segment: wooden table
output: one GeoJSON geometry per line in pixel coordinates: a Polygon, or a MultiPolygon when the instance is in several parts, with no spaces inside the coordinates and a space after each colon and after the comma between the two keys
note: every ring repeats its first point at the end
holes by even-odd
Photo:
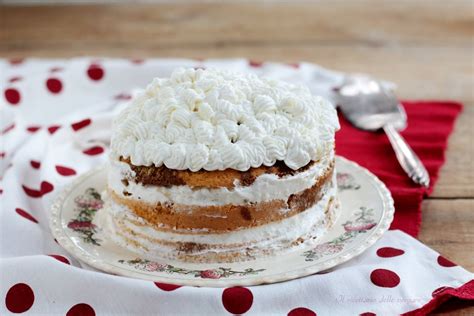
{"type": "MultiPolygon", "coordinates": [[[[433,194],[423,202],[423,225],[418,239],[469,270],[474,271],[474,76],[473,38],[474,22],[472,1],[403,1],[330,1],[253,4],[247,3],[212,4],[106,5],[82,6],[0,7],[0,57],[69,57],[83,55],[134,57],[182,57],[201,58],[224,57],[245,57],[256,60],[269,60],[291,62],[304,60],[317,63],[326,67],[347,72],[365,72],[398,84],[400,97],[406,99],[451,99],[464,102],[465,108],[450,139],[447,160],[433,194]]],[[[474,308],[470,307],[461,310],[465,314],[474,313],[474,308]]],[[[451,302],[452,308],[463,304],[451,302]]]]}

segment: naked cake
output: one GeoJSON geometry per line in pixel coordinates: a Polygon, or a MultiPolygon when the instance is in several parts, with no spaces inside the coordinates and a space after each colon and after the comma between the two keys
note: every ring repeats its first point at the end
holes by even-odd
{"type": "Polygon", "coordinates": [[[115,242],[149,258],[166,258],[192,262],[232,262],[281,253],[312,243],[325,232],[337,216],[338,204],[335,177],[334,135],[339,127],[336,111],[328,101],[312,95],[307,88],[274,80],[213,69],[177,69],[169,78],[153,80],[115,119],[112,134],[106,203],[100,218],[108,236],[115,242]]]}

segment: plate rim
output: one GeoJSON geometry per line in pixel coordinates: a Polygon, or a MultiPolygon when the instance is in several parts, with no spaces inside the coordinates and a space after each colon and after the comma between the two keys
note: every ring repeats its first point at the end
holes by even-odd
{"type": "Polygon", "coordinates": [[[298,269],[280,273],[275,275],[259,276],[253,278],[231,279],[177,279],[158,276],[152,276],[144,279],[143,274],[117,267],[109,262],[95,258],[92,254],[83,249],[77,247],[64,230],[61,224],[61,214],[62,206],[71,193],[81,184],[88,179],[99,170],[106,168],[106,164],[96,167],[81,175],[65,187],[56,197],[50,207],[50,218],[49,225],[54,238],[56,238],[58,244],[77,260],[103,272],[121,276],[157,282],[162,282],[170,284],[193,286],[216,287],[241,286],[251,286],[269,284],[287,281],[311,275],[337,266],[350,260],[358,256],[378,241],[389,228],[394,218],[394,201],[389,190],[383,182],[371,172],[367,169],[352,161],[344,157],[336,155],[337,160],[340,160],[364,173],[373,183],[381,198],[383,206],[382,215],[374,231],[356,247],[331,259],[321,263],[298,269]]]}

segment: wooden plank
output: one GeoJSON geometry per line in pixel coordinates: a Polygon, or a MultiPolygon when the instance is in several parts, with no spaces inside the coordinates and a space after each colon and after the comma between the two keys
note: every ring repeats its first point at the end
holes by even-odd
{"type": "Polygon", "coordinates": [[[470,271],[474,271],[474,230],[471,228],[474,227],[474,200],[470,199],[456,199],[454,200],[425,200],[422,205],[423,215],[421,232],[418,238],[423,243],[437,251],[447,258],[460,265],[470,271]]]}
{"type": "Polygon", "coordinates": [[[193,48],[208,45],[226,46],[245,43],[260,46],[284,42],[289,44],[328,43],[351,46],[356,42],[372,46],[390,45],[395,47],[401,43],[412,45],[426,44],[435,45],[470,45],[473,24],[472,13],[472,2],[468,0],[456,0],[448,2],[441,0],[426,2],[380,0],[340,1],[321,0],[313,2],[245,3],[200,3],[152,5],[148,4],[118,5],[56,6],[23,7],[15,6],[2,8],[4,25],[8,31],[0,34],[0,41],[20,44],[25,42],[42,44],[57,43],[67,44],[76,38],[89,45],[108,43],[116,46],[133,41],[155,45],[193,48]]]}
{"type": "MultiPolygon", "coordinates": [[[[464,111],[459,117],[453,133],[450,137],[446,154],[446,163],[442,168],[439,175],[439,179],[431,198],[451,198],[455,197],[474,198],[474,192],[474,129],[473,125],[474,119],[474,107],[472,103],[470,106],[465,106],[464,111]]],[[[470,209],[474,212],[474,208],[470,209]]]]}

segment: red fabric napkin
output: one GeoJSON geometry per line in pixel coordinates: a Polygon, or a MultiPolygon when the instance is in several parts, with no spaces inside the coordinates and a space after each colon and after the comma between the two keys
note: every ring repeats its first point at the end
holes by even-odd
{"type": "Polygon", "coordinates": [[[444,164],[448,138],[451,133],[456,119],[462,109],[462,104],[456,102],[430,101],[403,101],[408,119],[408,127],[401,133],[423,162],[431,177],[430,188],[425,188],[414,184],[408,177],[400,166],[393,150],[386,135],[382,132],[375,133],[359,130],[352,126],[344,117],[340,115],[341,130],[336,134],[337,153],[360,164],[370,170],[384,182],[392,193],[395,203],[395,217],[390,229],[400,229],[411,235],[416,237],[419,232],[421,221],[421,203],[424,196],[428,196],[432,191],[437,179],[440,168],[444,164]]]}

